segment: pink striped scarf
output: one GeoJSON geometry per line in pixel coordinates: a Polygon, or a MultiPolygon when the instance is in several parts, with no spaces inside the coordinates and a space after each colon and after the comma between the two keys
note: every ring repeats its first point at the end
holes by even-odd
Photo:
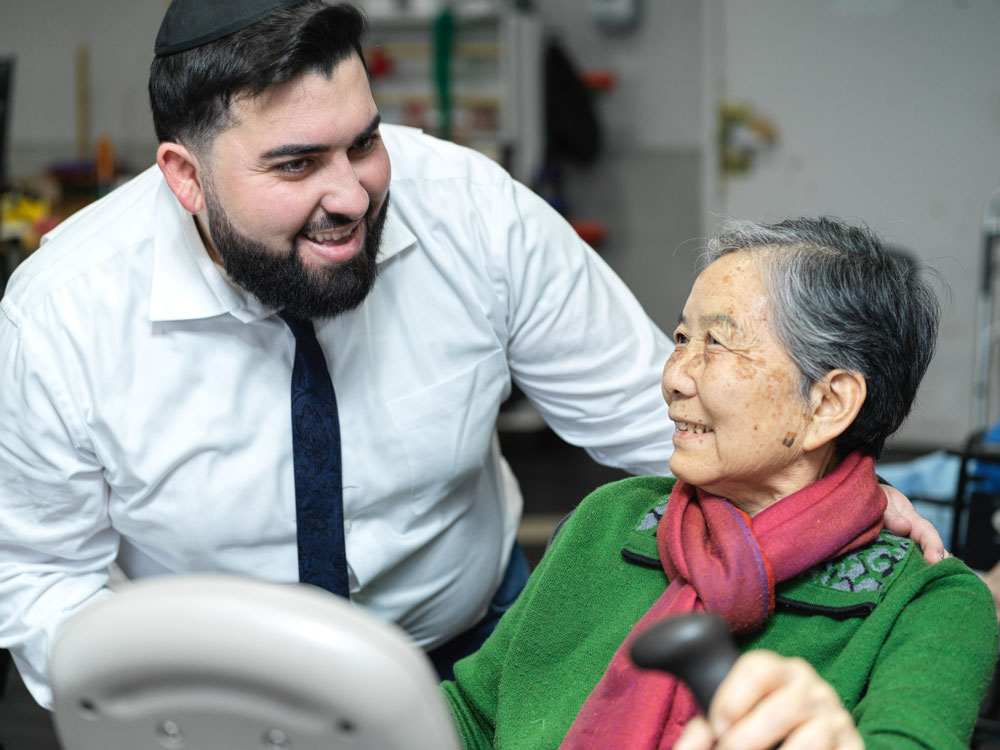
{"type": "Polygon", "coordinates": [[[628,656],[632,640],[648,626],[673,615],[708,609],[725,618],[734,633],[751,633],[761,628],[774,610],[774,584],[874,540],[881,530],[886,500],[876,481],[873,459],[854,452],[822,479],[770,506],[752,518],[724,499],[714,497],[678,480],[657,530],[658,552],[670,585],[632,630],[613,657],[608,668],[584,704],[561,745],[561,750],[660,750],[671,748],[687,722],[699,711],[690,690],[671,675],[637,668],[628,656]]]}

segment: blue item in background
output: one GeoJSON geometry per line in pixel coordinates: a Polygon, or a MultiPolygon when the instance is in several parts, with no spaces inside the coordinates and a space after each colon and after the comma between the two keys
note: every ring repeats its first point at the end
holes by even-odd
{"type": "MultiPolygon", "coordinates": [[[[946,548],[954,547],[952,536],[954,512],[953,504],[957,490],[962,459],[960,455],[944,451],[936,451],[910,461],[879,464],[876,469],[878,474],[894,487],[910,498],[917,512],[931,522],[941,536],[946,548]]],[[[973,460],[969,462],[966,502],[973,492],[1000,495],[1000,464],[988,461],[978,462],[973,460]]],[[[1000,444],[1000,422],[989,429],[982,438],[982,444],[1000,444]]]]}
{"type": "Polygon", "coordinates": [[[877,465],[876,470],[880,477],[911,499],[917,512],[932,523],[941,536],[946,548],[950,548],[953,517],[953,507],[942,503],[952,503],[955,494],[961,463],[961,457],[944,451],[937,451],[910,461],[882,464],[877,465]]]}

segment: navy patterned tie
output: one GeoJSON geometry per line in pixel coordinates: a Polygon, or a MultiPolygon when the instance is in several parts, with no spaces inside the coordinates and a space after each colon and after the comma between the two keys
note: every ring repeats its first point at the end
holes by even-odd
{"type": "Polygon", "coordinates": [[[295,335],[296,346],[291,389],[291,403],[299,565],[299,581],[322,587],[340,596],[349,597],[349,591],[345,545],[342,487],[341,445],[336,397],[324,356],[316,337],[312,321],[300,319],[282,312],[280,316],[295,335]]]}

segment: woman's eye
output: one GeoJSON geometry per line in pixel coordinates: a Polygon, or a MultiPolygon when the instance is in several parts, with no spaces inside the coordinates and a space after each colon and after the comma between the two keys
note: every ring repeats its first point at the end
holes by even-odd
{"type": "Polygon", "coordinates": [[[679,345],[687,344],[689,338],[683,333],[678,331],[674,333],[674,342],[679,345]]]}

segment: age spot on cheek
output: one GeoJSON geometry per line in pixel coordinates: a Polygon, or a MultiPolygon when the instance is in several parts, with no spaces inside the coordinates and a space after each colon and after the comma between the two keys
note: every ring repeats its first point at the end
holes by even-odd
{"type": "Polygon", "coordinates": [[[797,437],[797,433],[787,433],[785,437],[782,442],[786,448],[791,448],[793,445],[797,437]]]}

